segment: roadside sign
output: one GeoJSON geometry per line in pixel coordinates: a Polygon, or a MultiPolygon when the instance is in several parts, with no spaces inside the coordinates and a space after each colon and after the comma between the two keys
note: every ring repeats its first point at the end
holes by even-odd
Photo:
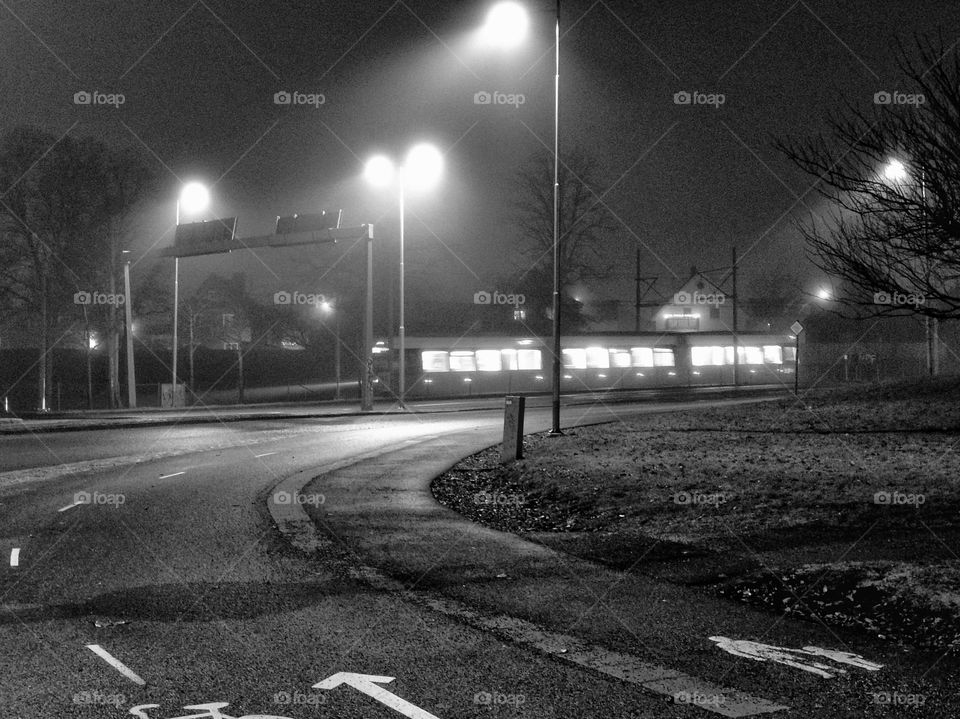
{"type": "Polygon", "coordinates": [[[803,331],[804,327],[799,321],[796,321],[789,327],[793,334],[797,335],[803,331]]]}
{"type": "Polygon", "coordinates": [[[237,218],[233,217],[200,222],[177,224],[174,243],[174,254],[179,257],[222,253],[241,248],[235,241],[237,218]]]}

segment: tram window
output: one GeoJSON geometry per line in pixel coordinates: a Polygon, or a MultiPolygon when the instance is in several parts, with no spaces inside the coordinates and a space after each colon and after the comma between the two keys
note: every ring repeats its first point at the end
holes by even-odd
{"type": "Polygon", "coordinates": [[[617,368],[631,367],[631,355],[627,350],[619,349],[610,349],[610,365],[617,368]]]}
{"type": "Polygon", "coordinates": [[[517,352],[517,362],[519,370],[538,370],[542,369],[542,362],[540,350],[528,349],[524,349],[517,352]]]}
{"type": "Polygon", "coordinates": [[[724,359],[724,364],[730,365],[734,365],[734,347],[732,345],[723,347],[724,359]]]}
{"type": "Polygon", "coordinates": [[[760,347],[750,346],[739,346],[738,358],[742,364],[763,364],[763,354],[760,347]]]}
{"type": "Polygon", "coordinates": [[[502,366],[504,370],[517,370],[518,368],[517,350],[510,348],[500,350],[502,361],[502,366]]]}
{"type": "Polygon", "coordinates": [[[590,347],[586,349],[586,364],[587,368],[596,369],[605,369],[609,368],[609,354],[607,349],[602,347],[590,347]]]}
{"type": "Polygon", "coordinates": [[[421,357],[422,367],[424,372],[448,372],[450,369],[448,353],[445,351],[421,351],[421,357]]]}
{"type": "Polygon", "coordinates": [[[780,346],[774,345],[765,345],[763,348],[764,361],[769,364],[776,364],[778,365],[783,363],[782,350],[780,346]]]}
{"type": "Polygon", "coordinates": [[[499,350],[491,350],[476,350],[476,357],[477,369],[480,371],[501,371],[501,354],[499,350]]]}
{"type": "Polygon", "coordinates": [[[587,365],[586,360],[586,351],[581,348],[576,348],[572,349],[562,349],[563,365],[565,368],[578,369],[585,369],[587,365]]]}
{"type": "Polygon", "coordinates": [[[706,366],[710,365],[719,366],[725,364],[726,355],[724,346],[695,346],[691,348],[691,362],[693,366],[706,366]]]}
{"type": "Polygon", "coordinates": [[[795,346],[785,346],[782,348],[783,352],[783,357],[784,361],[791,362],[796,361],[796,350],[795,346]]]}
{"type": "Polygon", "coordinates": [[[675,366],[674,356],[674,352],[672,348],[653,348],[653,362],[654,366],[666,366],[670,367],[675,366]]]}
{"type": "Polygon", "coordinates": [[[648,368],[654,366],[653,353],[652,348],[646,347],[635,347],[631,349],[632,367],[648,368]]]}
{"type": "Polygon", "coordinates": [[[453,371],[475,371],[477,367],[475,359],[474,352],[470,351],[454,351],[450,353],[450,369],[453,371]]]}

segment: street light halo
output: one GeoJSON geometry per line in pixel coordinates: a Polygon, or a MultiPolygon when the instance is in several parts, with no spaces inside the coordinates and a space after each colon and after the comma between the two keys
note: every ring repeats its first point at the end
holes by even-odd
{"type": "Polygon", "coordinates": [[[428,189],[438,182],[443,173],[444,162],[443,155],[437,147],[429,143],[424,142],[416,145],[411,148],[406,156],[403,170],[404,176],[404,184],[412,188],[423,189],[428,189]]]}
{"type": "Polygon", "coordinates": [[[506,48],[514,47],[520,44],[526,37],[529,21],[527,10],[520,3],[509,1],[496,3],[489,11],[484,25],[481,30],[481,35],[486,42],[506,48]]]}
{"type": "Polygon", "coordinates": [[[394,163],[387,157],[383,155],[378,155],[369,159],[366,164],[364,170],[364,176],[367,182],[376,187],[385,187],[390,185],[393,181],[395,173],[394,163]]]}
{"type": "Polygon", "coordinates": [[[179,201],[180,208],[182,212],[190,214],[201,212],[209,206],[210,198],[210,194],[208,189],[202,182],[192,181],[185,184],[181,191],[179,201]]]}
{"type": "Polygon", "coordinates": [[[895,158],[889,161],[885,166],[883,170],[883,175],[886,180],[893,182],[901,182],[907,179],[909,174],[903,162],[895,158]]]}

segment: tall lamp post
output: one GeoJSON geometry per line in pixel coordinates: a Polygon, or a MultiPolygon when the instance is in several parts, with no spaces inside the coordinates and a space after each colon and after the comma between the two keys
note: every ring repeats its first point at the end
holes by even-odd
{"type": "Polygon", "coordinates": [[[406,383],[405,350],[405,273],[404,256],[405,234],[405,198],[407,190],[420,189],[430,189],[442,176],[444,162],[441,152],[434,146],[428,143],[421,143],[413,146],[408,152],[403,165],[397,169],[391,159],[382,155],[373,156],[365,165],[364,174],[366,180],[375,187],[387,187],[392,185],[397,188],[399,209],[399,250],[400,254],[399,271],[399,374],[398,385],[399,405],[401,409],[405,408],[406,383]]]}
{"type": "MultiPolygon", "coordinates": [[[[206,186],[198,182],[188,182],[182,189],[176,203],[176,224],[179,228],[182,213],[195,214],[202,212],[209,204],[210,196],[206,186]]],[[[179,279],[179,257],[175,257],[175,271],[174,294],[172,362],[172,399],[175,406],[177,394],[178,333],[179,279]]]]}
{"type": "Polygon", "coordinates": [[[335,400],[341,400],[341,337],[340,314],[338,310],[336,299],[333,303],[328,300],[324,300],[319,306],[322,311],[328,314],[333,313],[335,317],[335,379],[336,383],[335,396],[335,400]]]}
{"type": "MultiPolygon", "coordinates": [[[[560,204],[560,183],[559,174],[560,156],[559,133],[560,111],[560,33],[561,1],[556,0],[555,24],[554,83],[553,153],[554,157],[553,174],[553,249],[552,338],[553,351],[552,374],[552,427],[549,433],[554,436],[562,434],[560,423],[560,385],[562,357],[561,340],[561,301],[560,204]]],[[[492,42],[508,47],[517,44],[525,33],[528,22],[526,10],[519,3],[507,1],[498,3],[491,8],[482,32],[492,42]]]]}

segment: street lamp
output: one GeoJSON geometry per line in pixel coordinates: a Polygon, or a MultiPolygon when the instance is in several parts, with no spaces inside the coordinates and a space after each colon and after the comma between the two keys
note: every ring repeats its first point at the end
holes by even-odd
{"type": "MultiPolygon", "coordinates": [[[[182,212],[191,215],[200,213],[209,205],[210,197],[208,189],[202,183],[193,181],[184,185],[177,199],[176,206],[176,226],[179,227],[182,212]]],[[[178,330],[179,278],[179,256],[176,256],[175,263],[174,305],[173,329],[171,402],[175,407],[177,395],[178,330]]]]}
{"type": "Polygon", "coordinates": [[[399,238],[400,261],[399,304],[399,376],[398,391],[400,408],[405,408],[405,276],[404,254],[405,234],[405,195],[408,189],[428,189],[435,185],[442,175],[444,163],[442,153],[434,146],[428,143],[421,143],[412,147],[408,152],[402,167],[396,168],[392,159],[382,155],[372,157],[366,164],[364,170],[364,177],[372,186],[381,187],[396,186],[398,190],[400,231],[399,238]]]}
{"type": "Polygon", "coordinates": [[[336,383],[335,400],[341,400],[341,337],[340,314],[337,310],[336,305],[328,300],[324,300],[319,304],[319,308],[327,315],[333,313],[335,317],[335,379],[336,383]]]}
{"type": "MultiPolygon", "coordinates": [[[[555,16],[554,132],[553,203],[553,264],[552,329],[553,333],[552,392],[552,427],[549,433],[554,436],[562,434],[560,423],[561,329],[560,273],[560,236],[559,232],[560,198],[559,168],[560,162],[559,132],[560,100],[559,80],[560,74],[560,32],[561,2],[557,0],[555,16]]],[[[490,9],[481,36],[506,48],[516,46],[526,33],[528,23],[527,14],[523,7],[514,1],[499,2],[490,9]]]]}

